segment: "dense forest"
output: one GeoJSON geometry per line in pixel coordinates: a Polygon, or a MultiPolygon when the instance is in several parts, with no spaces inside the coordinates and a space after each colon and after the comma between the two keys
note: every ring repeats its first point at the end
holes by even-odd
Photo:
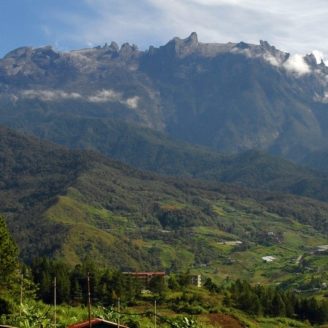
{"type": "MultiPolygon", "coordinates": [[[[141,300],[141,290],[147,288],[157,300],[159,304],[163,303],[176,312],[182,312],[190,314],[198,314],[212,310],[213,304],[209,304],[202,298],[188,296],[187,290],[191,285],[192,281],[190,272],[172,273],[165,278],[157,277],[152,278],[146,286],[137,279],[117,271],[111,271],[107,269],[98,269],[90,261],[71,269],[63,263],[40,258],[33,263],[31,269],[33,280],[39,287],[36,296],[47,303],[53,303],[53,277],[57,276],[57,293],[58,301],[73,304],[87,304],[86,278],[89,274],[91,281],[93,301],[107,307],[115,305],[119,299],[123,304],[132,305],[141,300]],[[180,298],[172,299],[170,294],[179,291],[184,292],[180,298]]],[[[226,280],[220,285],[215,284],[209,277],[204,284],[204,288],[213,295],[217,295],[217,303],[223,294],[223,304],[228,307],[235,307],[251,315],[262,315],[276,317],[289,317],[321,324],[328,321],[328,300],[317,301],[314,297],[308,298],[302,297],[293,292],[277,288],[258,285],[253,287],[246,281],[239,280],[235,281],[226,280]]]]}

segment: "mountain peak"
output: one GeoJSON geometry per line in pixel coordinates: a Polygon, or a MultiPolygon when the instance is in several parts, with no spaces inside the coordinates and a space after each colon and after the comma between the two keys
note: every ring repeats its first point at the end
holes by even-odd
{"type": "Polygon", "coordinates": [[[198,44],[198,37],[196,32],[192,32],[189,37],[186,38],[185,41],[192,44],[198,44]]]}
{"type": "Polygon", "coordinates": [[[117,52],[119,51],[119,47],[117,43],[113,41],[112,41],[109,47],[110,48],[117,52]]]}
{"type": "Polygon", "coordinates": [[[242,41],[238,43],[235,45],[236,48],[244,50],[245,49],[249,49],[250,47],[250,45],[249,44],[242,41]]]}
{"type": "Polygon", "coordinates": [[[137,46],[133,44],[134,45],[130,45],[129,43],[123,43],[119,51],[119,55],[123,58],[127,59],[136,55],[139,53],[137,46]]]}
{"type": "Polygon", "coordinates": [[[18,48],[13,50],[8,53],[4,56],[4,59],[13,58],[18,59],[16,58],[26,57],[26,56],[31,54],[33,50],[33,48],[31,47],[20,47],[18,48]]]}
{"type": "Polygon", "coordinates": [[[268,41],[262,40],[260,40],[260,46],[262,49],[272,52],[270,51],[275,51],[276,49],[275,47],[271,45],[268,41]]]}
{"type": "Polygon", "coordinates": [[[197,33],[193,32],[185,39],[181,39],[178,37],[176,37],[169,41],[164,47],[164,48],[169,49],[175,53],[178,57],[184,57],[196,51],[197,50],[199,45],[197,33]]]}

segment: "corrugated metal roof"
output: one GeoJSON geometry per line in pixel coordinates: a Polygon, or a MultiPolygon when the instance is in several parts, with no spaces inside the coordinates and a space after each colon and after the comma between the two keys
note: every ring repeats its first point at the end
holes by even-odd
{"type": "Polygon", "coordinates": [[[141,276],[153,276],[151,275],[163,276],[167,273],[164,272],[124,272],[122,273],[126,275],[141,276]]]}
{"type": "MultiPolygon", "coordinates": [[[[111,327],[116,328],[114,327],[121,328],[130,328],[126,326],[121,324],[120,325],[116,324],[118,323],[112,322],[98,318],[95,318],[91,320],[92,327],[111,327]]],[[[68,328],[88,328],[89,326],[89,320],[82,322],[73,324],[67,327],[68,328]]]]}

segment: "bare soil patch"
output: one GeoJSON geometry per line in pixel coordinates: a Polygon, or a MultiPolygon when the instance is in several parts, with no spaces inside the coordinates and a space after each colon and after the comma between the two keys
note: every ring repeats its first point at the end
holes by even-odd
{"type": "Polygon", "coordinates": [[[209,321],[214,327],[231,328],[244,328],[244,326],[238,321],[234,318],[228,315],[224,314],[209,314],[207,317],[209,321]]]}

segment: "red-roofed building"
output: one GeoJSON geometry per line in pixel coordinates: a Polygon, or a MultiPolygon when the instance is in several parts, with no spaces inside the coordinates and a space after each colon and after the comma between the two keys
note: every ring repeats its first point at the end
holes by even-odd
{"type": "MultiPolygon", "coordinates": [[[[96,319],[91,319],[91,327],[102,328],[106,328],[110,327],[115,328],[130,328],[124,325],[108,321],[98,318],[94,318],[96,319]]],[[[89,320],[71,325],[66,328],[89,328],[89,320]]]]}
{"type": "Polygon", "coordinates": [[[166,274],[165,272],[123,272],[123,274],[128,276],[133,277],[139,280],[146,286],[148,285],[151,279],[155,277],[159,277],[164,278],[166,274]]]}

